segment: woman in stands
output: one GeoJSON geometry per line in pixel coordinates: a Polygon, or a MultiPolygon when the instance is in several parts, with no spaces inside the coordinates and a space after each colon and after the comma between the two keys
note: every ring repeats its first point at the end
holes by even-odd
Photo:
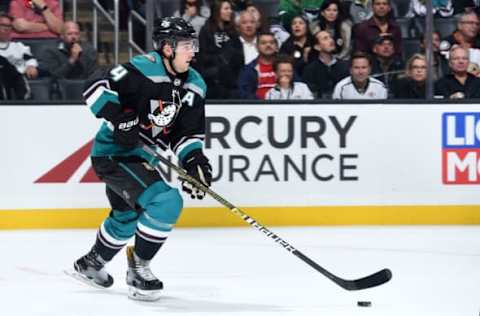
{"type": "Polygon", "coordinates": [[[307,61],[308,54],[311,49],[313,45],[314,40],[311,34],[308,26],[308,22],[306,18],[300,15],[299,15],[292,18],[291,29],[291,35],[288,40],[283,43],[280,49],[280,53],[293,57],[295,61],[295,71],[297,75],[302,76],[304,66],[306,65],[307,61]]]}
{"type": "Polygon", "coordinates": [[[234,14],[231,2],[227,0],[216,1],[212,6],[211,14],[205,25],[201,29],[199,37],[200,50],[198,63],[198,67],[202,74],[208,87],[207,98],[220,99],[227,99],[229,96],[229,90],[222,81],[229,69],[228,60],[226,53],[226,44],[233,38],[238,36],[234,24],[234,14]]]}
{"type": "Polygon", "coordinates": [[[350,20],[346,19],[343,10],[342,3],[338,0],[326,0],[321,4],[318,20],[311,24],[311,28],[312,34],[325,30],[330,32],[335,41],[337,49],[336,57],[343,60],[349,59],[351,50],[351,44],[352,24],[350,20]]]}
{"type": "Polygon", "coordinates": [[[414,54],[407,62],[405,73],[406,77],[401,79],[397,80],[396,84],[393,88],[393,92],[394,98],[399,99],[425,99],[425,89],[427,77],[427,64],[426,57],[421,54],[414,54]]]}
{"type": "Polygon", "coordinates": [[[180,10],[174,13],[174,16],[178,16],[183,18],[183,19],[191,24],[195,30],[197,37],[201,29],[205,23],[209,14],[210,14],[208,7],[202,6],[202,0],[182,0],[180,3],[180,10]]]}

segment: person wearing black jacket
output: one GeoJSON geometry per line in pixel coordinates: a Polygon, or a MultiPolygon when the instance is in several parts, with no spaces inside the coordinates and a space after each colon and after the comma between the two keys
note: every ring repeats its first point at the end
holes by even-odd
{"type": "Polygon", "coordinates": [[[24,100],[30,98],[30,93],[28,85],[26,81],[22,75],[17,71],[16,67],[11,64],[6,58],[0,56],[0,100],[24,100]]]}
{"type": "Polygon", "coordinates": [[[458,45],[457,46],[453,46],[449,53],[449,65],[451,70],[451,74],[446,75],[435,83],[435,96],[442,97],[446,99],[463,99],[480,98],[480,79],[469,73],[468,74],[469,56],[468,50],[458,45]]]}
{"type": "Polygon", "coordinates": [[[398,79],[393,86],[393,94],[394,98],[399,99],[425,99],[425,85],[427,77],[427,66],[426,57],[421,54],[415,54],[407,61],[406,72],[406,77],[398,79]]]}
{"type": "Polygon", "coordinates": [[[337,60],[333,54],[336,49],[334,40],[328,31],[321,31],[316,33],[315,38],[316,42],[314,48],[317,58],[309,63],[305,68],[302,78],[317,99],[325,98],[329,98],[333,91],[336,84],[341,80],[349,75],[349,68],[348,63],[342,60],[337,60]]]}
{"type": "Polygon", "coordinates": [[[229,97],[230,88],[227,83],[223,82],[223,78],[228,78],[231,76],[228,58],[225,47],[227,43],[237,36],[234,26],[234,17],[231,2],[227,0],[215,2],[212,8],[210,17],[202,28],[199,35],[199,40],[200,50],[198,62],[199,69],[208,87],[207,98],[220,99],[225,99],[229,97]]]}

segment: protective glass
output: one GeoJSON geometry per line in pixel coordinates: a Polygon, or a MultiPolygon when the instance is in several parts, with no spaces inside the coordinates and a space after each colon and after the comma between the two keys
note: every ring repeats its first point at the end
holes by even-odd
{"type": "Polygon", "coordinates": [[[197,53],[199,50],[199,43],[197,39],[178,39],[176,42],[175,52],[181,53],[182,52],[192,52],[197,53]]]}

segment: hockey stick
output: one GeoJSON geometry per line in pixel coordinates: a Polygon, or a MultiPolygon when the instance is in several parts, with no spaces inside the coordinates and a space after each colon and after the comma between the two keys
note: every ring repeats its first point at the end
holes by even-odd
{"type": "Polygon", "coordinates": [[[366,277],[354,280],[349,280],[343,279],[333,274],[312,260],[276,234],[271,231],[222,197],[199,181],[187,174],[185,170],[176,165],[166,158],[157,153],[155,150],[146,145],[142,145],[144,150],[175,171],[182,178],[189,182],[202,191],[208,194],[221,204],[229,209],[233,213],[239,216],[240,218],[272,239],[277,243],[319,272],[341,287],[346,290],[361,290],[377,286],[388,282],[391,278],[393,273],[388,269],[384,269],[366,277]]]}

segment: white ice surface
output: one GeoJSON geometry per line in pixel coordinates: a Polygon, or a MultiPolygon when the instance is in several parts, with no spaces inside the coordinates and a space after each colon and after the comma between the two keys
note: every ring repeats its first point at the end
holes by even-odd
{"type": "Polygon", "coordinates": [[[90,316],[103,315],[121,316],[176,315],[287,315],[318,316],[363,315],[402,316],[478,316],[480,311],[480,226],[431,227],[414,227],[351,227],[271,228],[277,233],[323,267],[344,278],[358,278],[387,267],[393,271],[393,279],[387,284],[368,290],[352,292],[345,291],[260,233],[249,227],[232,229],[175,229],[167,243],[152,263],[152,269],[165,284],[163,296],[159,301],[151,303],[128,300],[125,279],[126,258],[122,250],[108,266],[108,270],[116,279],[112,289],[103,290],[91,288],[65,275],[62,270],[71,268],[73,260],[88,251],[95,238],[95,230],[0,231],[0,315],[90,316]],[[358,300],[372,301],[372,307],[356,307],[358,300]]]}

